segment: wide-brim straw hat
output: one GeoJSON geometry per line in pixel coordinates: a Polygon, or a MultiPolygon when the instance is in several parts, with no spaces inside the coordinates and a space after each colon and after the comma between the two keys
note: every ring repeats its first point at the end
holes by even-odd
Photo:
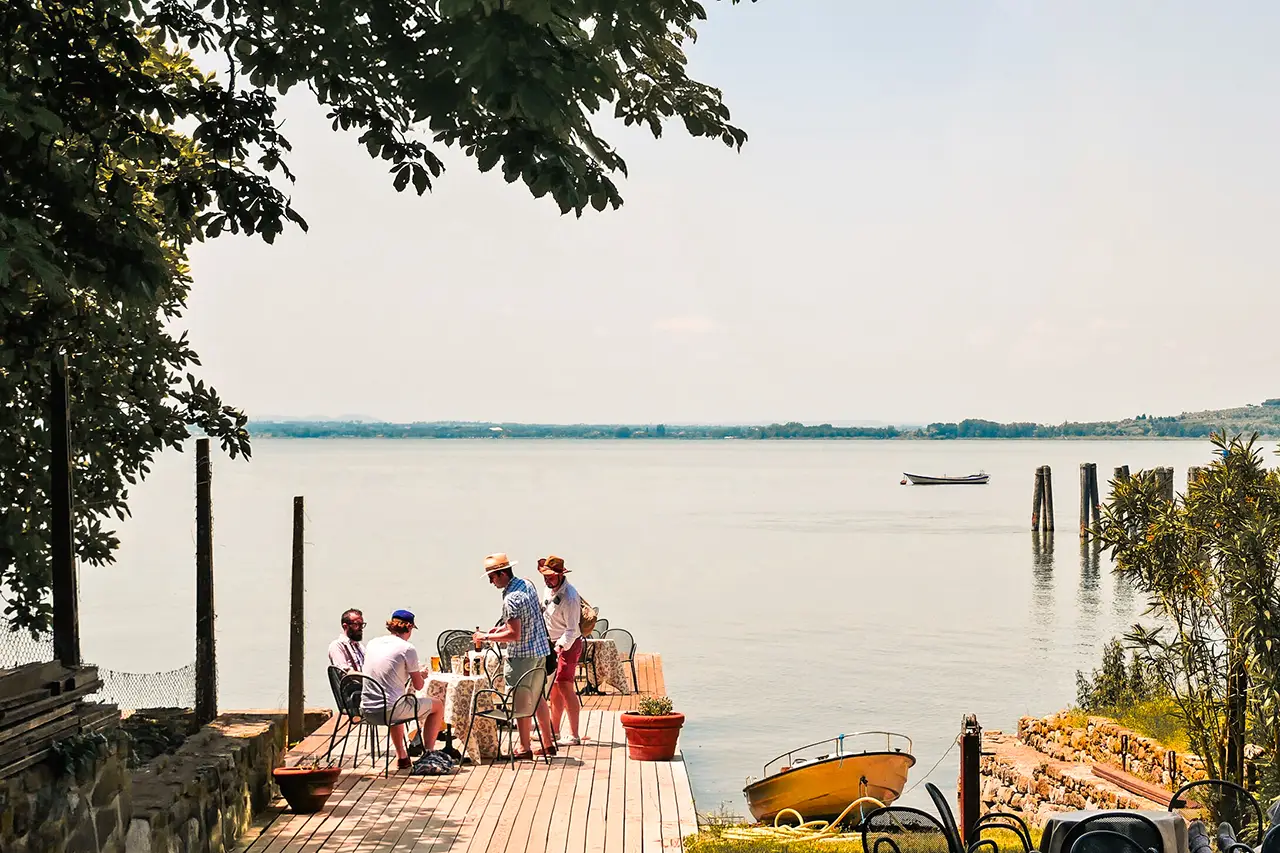
{"type": "Polygon", "coordinates": [[[484,562],[484,567],[486,574],[491,574],[500,571],[510,569],[518,562],[510,560],[505,553],[496,553],[486,556],[484,562]]]}

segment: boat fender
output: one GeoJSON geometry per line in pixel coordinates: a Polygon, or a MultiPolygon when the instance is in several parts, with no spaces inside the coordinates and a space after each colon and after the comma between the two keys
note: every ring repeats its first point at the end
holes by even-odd
{"type": "Polygon", "coordinates": [[[791,766],[793,769],[804,765],[810,763],[811,759],[805,758],[798,758],[793,761],[791,766]]]}

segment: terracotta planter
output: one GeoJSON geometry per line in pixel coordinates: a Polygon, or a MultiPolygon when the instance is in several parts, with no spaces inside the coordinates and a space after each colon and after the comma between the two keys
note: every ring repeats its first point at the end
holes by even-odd
{"type": "Polygon", "coordinates": [[[622,713],[621,720],[625,732],[630,759],[644,761],[670,761],[674,755],[679,735],[685,716],[680,713],[656,716],[622,713]]]}
{"type": "Polygon", "coordinates": [[[313,813],[321,810],[332,791],[342,769],[338,767],[311,768],[305,767],[281,767],[273,770],[273,776],[282,794],[288,802],[292,810],[297,813],[313,813]]]}

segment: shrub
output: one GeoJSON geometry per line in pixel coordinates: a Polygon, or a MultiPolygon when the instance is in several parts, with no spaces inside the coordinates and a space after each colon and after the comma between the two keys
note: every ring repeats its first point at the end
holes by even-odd
{"type": "Polygon", "coordinates": [[[647,696],[641,698],[638,703],[637,713],[641,715],[650,716],[660,716],[672,714],[673,709],[673,703],[671,699],[665,696],[661,697],[647,696]]]}

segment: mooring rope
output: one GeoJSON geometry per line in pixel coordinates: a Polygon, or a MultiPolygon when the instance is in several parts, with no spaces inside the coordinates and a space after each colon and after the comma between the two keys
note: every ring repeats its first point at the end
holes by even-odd
{"type": "Polygon", "coordinates": [[[819,820],[806,821],[797,810],[788,808],[781,810],[775,817],[772,826],[750,827],[735,827],[724,831],[720,837],[735,840],[757,840],[768,839],[784,844],[806,841],[817,841],[840,840],[844,834],[837,831],[841,823],[852,810],[863,805],[870,804],[877,808],[884,808],[884,803],[870,796],[864,796],[853,801],[831,822],[819,820]],[[779,822],[787,815],[793,815],[797,822],[795,825],[783,825],[779,822]]]}
{"type": "Polygon", "coordinates": [[[959,742],[959,735],[947,749],[947,750],[922,778],[918,779],[913,785],[904,792],[903,796],[910,793],[917,787],[924,782],[928,780],[933,773],[950,754],[959,742]]]}

